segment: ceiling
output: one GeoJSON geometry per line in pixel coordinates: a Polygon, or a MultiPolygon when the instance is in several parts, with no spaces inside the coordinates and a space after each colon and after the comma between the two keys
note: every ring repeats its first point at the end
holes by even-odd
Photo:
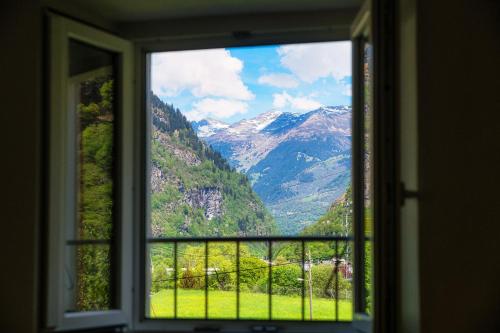
{"type": "Polygon", "coordinates": [[[195,17],[223,15],[253,14],[279,12],[290,12],[332,10],[338,10],[358,8],[362,2],[361,0],[67,0],[72,2],[76,6],[91,12],[97,13],[105,19],[115,22],[122,22],[120,23],[195,17]]]}

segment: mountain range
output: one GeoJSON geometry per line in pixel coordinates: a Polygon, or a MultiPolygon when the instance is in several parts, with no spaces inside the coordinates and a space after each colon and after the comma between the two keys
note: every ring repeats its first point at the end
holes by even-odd
{"type": "Polygon", "coordinates": [[[245,119],[233,124],[228,124],[210,118],[191,123],[197,135],[229,161],[230,166],[247,175],[254,191],[258,194],[274,217],[282,234],[297,234],[307,226],[316,221],[327,211],[331,204],[345,192],[350,180],[351,150],[351,106],[327,106],[301,114],[272,110],[250,119],[245,119]]]}

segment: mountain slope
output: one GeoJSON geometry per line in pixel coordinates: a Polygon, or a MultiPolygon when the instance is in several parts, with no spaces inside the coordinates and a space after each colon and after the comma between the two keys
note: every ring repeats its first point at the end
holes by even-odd
{"type": "Polygon", "coordinates": [[[306,227],[301,233],[303,235],[317,235],[324,236],[347,235],[352,234],[352,195],[350,183],[346,190],[330,207],[327,212],[314,223],[306,227]]]}
{"type": "Polygon", "coordinates": [[[276,227],[272,218],[259,198],[253,191],[246,176],[233,170],[221,155],[213,150],[198,138],[190,124],[179,111],[164,103],[153,94],[151,102],[152,115],[151,170],[151,232],[154,237],[187,235],[192,236],[263,235],[275,232],[276,227]]]}
{"type": "Polygon", "coordinates": [[[351,114],[350,107],[338,106],[336,107],[325,107],[303,114],[296,114],[273,111],[262,114],[255,118],[241,121],[204,138],[212,147],[228,160],[231,166],[247,174],[251,181],[253,188],[266,204],[275,218],[282,233],[295,234],[316,220],[327,210],[331,203],[344,192],[350,180],[351,147],[351,114]]]}

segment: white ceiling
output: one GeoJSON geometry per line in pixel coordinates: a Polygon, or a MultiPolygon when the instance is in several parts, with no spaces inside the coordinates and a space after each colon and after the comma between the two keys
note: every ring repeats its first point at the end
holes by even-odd
{"type": "Polygon", "coordinates": [[[104,18],[114,22],[134,22],[150,20],[172,19],[193,17],[223,15],[251,14],[281,12],[290,12],[324,10],[347,9],[358,8],[362,2],[361,0],[66,0],[72,2],[77,6],[91,12],[97,13],[104,18]]]}

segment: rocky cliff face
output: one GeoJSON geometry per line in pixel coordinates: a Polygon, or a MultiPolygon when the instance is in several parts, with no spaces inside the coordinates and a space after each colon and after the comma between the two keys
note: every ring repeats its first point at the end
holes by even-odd
{"type": "Polygon", "coordinates": [[[212,220],[213,218],[222,216],[222,207],[223,199],[222,192],[220,188],[214,187],[206,187],[204,188],[200,188],[192,189],[184,193],[184,201],[191,207],[203,210],[204,214],[208,221],[212,220]]]}

